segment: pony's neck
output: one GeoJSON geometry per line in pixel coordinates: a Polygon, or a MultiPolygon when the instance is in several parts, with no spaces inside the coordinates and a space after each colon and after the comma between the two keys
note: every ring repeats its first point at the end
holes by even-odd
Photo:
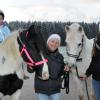
{"type": "Polygon", "coordinates": [[[81,55],[82,58],[91,57],[92,50],[93,44],[93,39],[89,39],[85,36],[87,35],[84,35],[83,43],[83,47],[81,55]]]}

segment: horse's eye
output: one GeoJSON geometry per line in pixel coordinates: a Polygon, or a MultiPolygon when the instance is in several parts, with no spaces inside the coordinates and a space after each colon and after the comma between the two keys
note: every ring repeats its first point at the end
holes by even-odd
{"type": "Polygon", "coordinates": [[[81,45],[81,43],[79,43],[78,46],[79,48],[81,45]]]}

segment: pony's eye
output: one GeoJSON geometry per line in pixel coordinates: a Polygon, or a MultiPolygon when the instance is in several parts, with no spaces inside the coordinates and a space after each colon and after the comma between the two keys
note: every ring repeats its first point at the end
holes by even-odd
{"type": "Polygon", "coordinates": [[[79,43],[78,46],[79,48],[81,45],[81,43],[79,43]]]}

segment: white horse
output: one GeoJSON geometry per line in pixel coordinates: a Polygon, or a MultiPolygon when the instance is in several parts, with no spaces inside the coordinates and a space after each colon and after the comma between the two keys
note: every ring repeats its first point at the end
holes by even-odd
{"type": "Polygon", "coordinates": [[[23,83],[23,77],[24,75],[22,67],[22,63],[31,64],[33,68],[35,63],[35,67],[36,65],[43,64],[44,66],[42,67],[44,67],[41,74],[45,73],[45,76],[42,75],[41,78],[41,79],[45,80],[49,78],[48,67],[46,62],[47,62],[44,57],[42,53],[40,52],[37,53],[40,54],[39,58],[41,58],[41,61],[37,63],[37,59],[35,57],[35,52],[38,52],[35,50],[37,50],[35,46],[37,42],[38,44],[37,35],[35,31],[34,26],[31,26],[29,29],[19,35],[18,32],[15,32],[8,37],[4,42],[0,44],[0,93],[1,95],[0,99],[2,100],[3,96],[9,95],[10,97],[11,95],[11,100],[19,100],[20,94],[21,94],[21,90],[23,83]],[[47,78],[46,76],[47,74],[47,78]]]}
{"type": "MultiPolygon", "coordinates": [[[[93,44],[93,39],[91,39],[89,40],[85,34],[84,30],[81,25],[77,23],[74,23],[69,26],[67,24],[65,27],[66,37],[65,42],[66,40],[67,57],[67,62],[70,67],[71,67],[72,75],[75,80],[77,84],[77,87],[79,95],[79,99],[82,100],[87,100],[84,98],[84,94],[83,89],[84,88],[82,84],[83,80],[82,82],[79,78],[81,74],[82,75],[85,74],[86,69],[89,67],[91,60],[91,56],[93,44]]],[[[91,78],[90,76],[87,80],[88,90],[89,88],[88,92],[90,96],[88,99],[91,98],[90,100],[94,100],[94,95],[92,89],[91,78]]]]}

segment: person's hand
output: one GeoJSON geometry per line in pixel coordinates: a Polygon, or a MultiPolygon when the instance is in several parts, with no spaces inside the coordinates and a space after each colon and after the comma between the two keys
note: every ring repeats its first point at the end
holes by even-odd
{"type": "Polygon", "coordinates": [[[64,71],[69,71],[70,69],[66,64],[64,67],[64,71]]]}
{"type": "Polygon", "coordinates": [[[83,74],[85,75],[81,75],[80,78],[81,80],[85,80],[87,77],[87,75],[83,74]]]}

